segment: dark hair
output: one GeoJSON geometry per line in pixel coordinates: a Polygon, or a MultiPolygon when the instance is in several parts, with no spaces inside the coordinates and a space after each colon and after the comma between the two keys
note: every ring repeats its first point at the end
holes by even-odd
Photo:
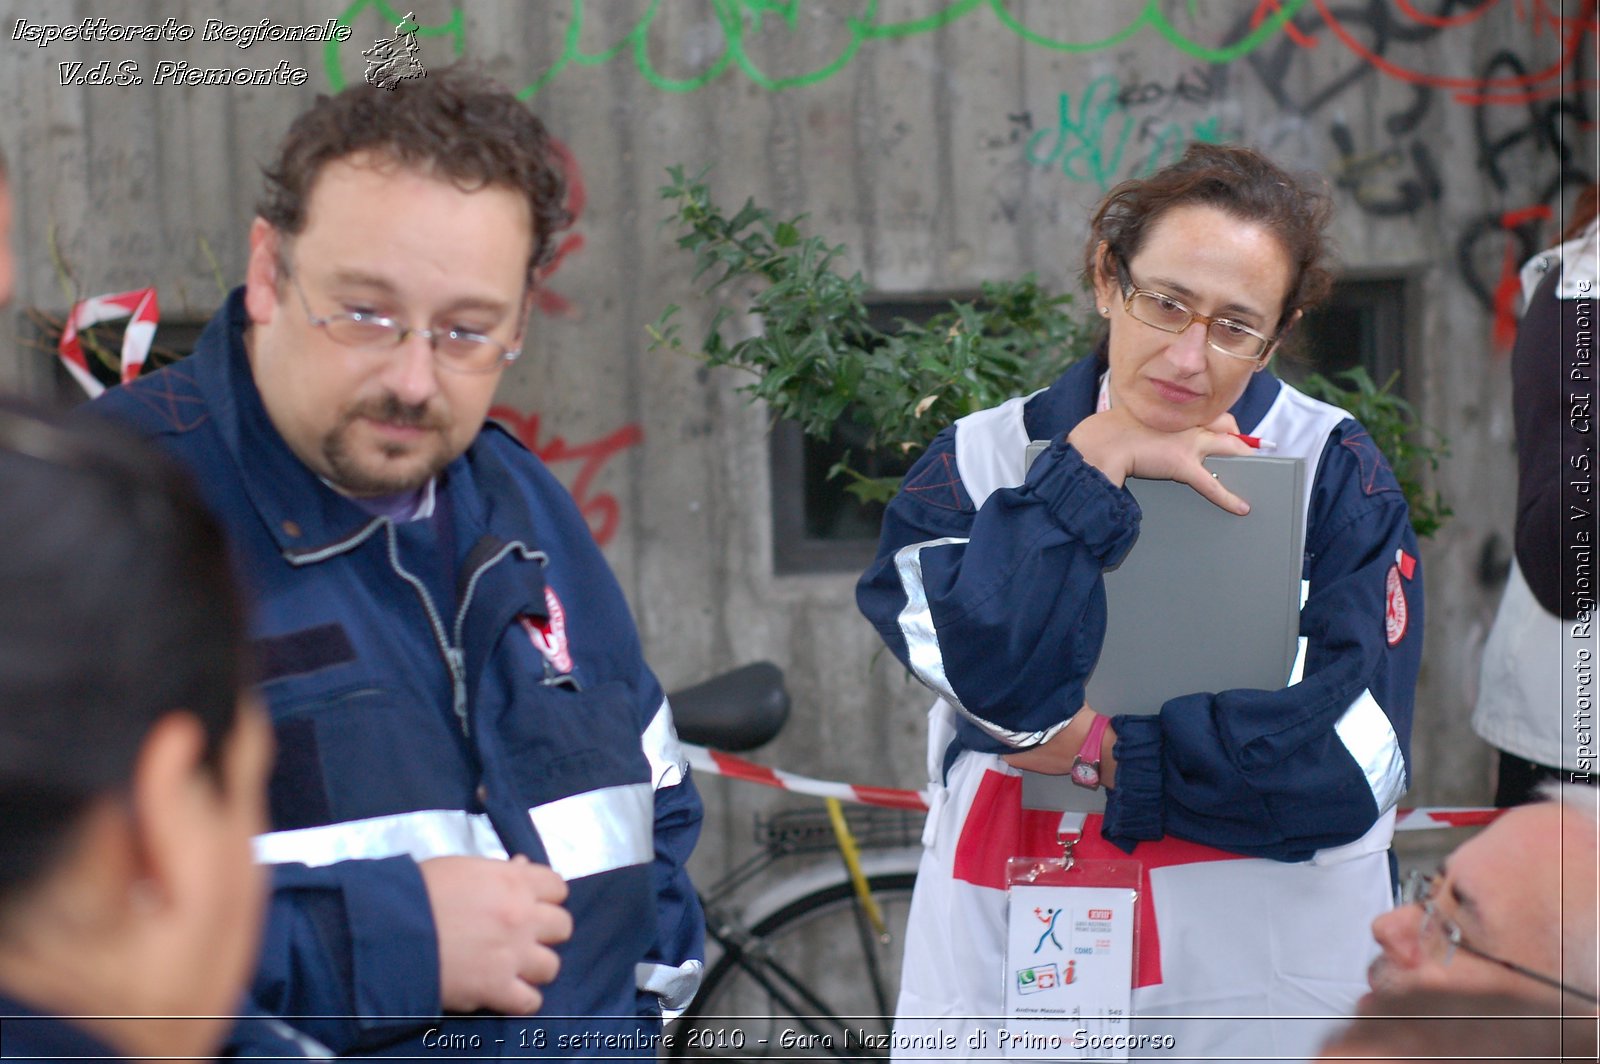
{"type": "Polygon", "coordinates": [[[173,710],[196,716],[207,734],[207,765],[218,768],[222,743],[236,722],[239,695],[246,681],[243,611],[221,531],[184,473],[151,446],[106,421],[64,421],[14,400],[0,399],[0,651],[0,905],[40,878],[63,851],[77,822],[95,799],[127,788],[140,747],[153,724],[173,710]]]}
{"type": "Polygon", "coordinates": [[[526,196],[533,225],[534,244],[528,268],[528,282],[554,254],[553,234],[571,222],[564,205],[567,187],[559,159],[544,124],[506,89],[470,67],[455,65],[400,83],[391,90],[363,83],[331,97],[320,94],[315,104],[296,118],[282,142],[276,162],[264,170],[266,186],[257,214],[287,236],[299,233],[305,224],[307,200],[324,165],[360,153],[371,153],[448,180],[465,190],[500,186],[526,196]]]}
{"type": "Polygon", "coordinates": [[[1292,175],[1255,150],[1239,146],[1193,143],[1178,161],[1150,175],[1122,182],[1107,194],[1092,218],[1085,254],[1083,279],[1092,286],[1096,278],[1098,246],[1103,240],[1118,263],[1126,264],[1138,254],[1152,226],[1169,210],[1185,206],[1208,206],[1266,229],[1276,237],[1289,259],[1293,271],[1278,329],[1282,329],[1295,311],[1317,303],[1331,291],[1334,276],[1327,262],[1331,252],[1325,232],[1333,211],[1325,182],[1315,174],[1292,175]]]}

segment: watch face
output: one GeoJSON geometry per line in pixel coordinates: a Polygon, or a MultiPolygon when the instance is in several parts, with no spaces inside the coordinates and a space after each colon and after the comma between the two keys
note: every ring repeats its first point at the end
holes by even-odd
{"type": "Polygon", "coordinates": [[[1083,787],[1094,788],[1099,785],[1099,776],[1098,765],[1084,761],[1080,757],[1073,765],[1070,774],[1073,782],[1083,787]]]}

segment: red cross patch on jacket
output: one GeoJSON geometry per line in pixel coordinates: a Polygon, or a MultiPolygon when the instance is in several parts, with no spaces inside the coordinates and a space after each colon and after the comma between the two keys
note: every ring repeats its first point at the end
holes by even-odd
{"type": "Polygon", "coordinates": [[[558,673],[570,673],[573,668],[573,661],[569,648],[563,607],[553,588],[546,585],[544,592],[547,611],[547,616],[543,618],[523,616],[520,620],[532,643],[558,673]]]}

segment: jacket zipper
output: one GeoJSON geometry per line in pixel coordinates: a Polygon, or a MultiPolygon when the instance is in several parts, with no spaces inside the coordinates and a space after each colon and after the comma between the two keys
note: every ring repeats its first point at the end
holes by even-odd
{"type": "Polygon", "coordinates": [[[470,575],[455,620],[452,639],[424,583],[401,564],[398,555],[397,535],[393,521],[386,517],[380,517],[352,537],[319,551],[301,555],[286,553],[285,558],[297,566],[318,562],[351,549],[363,542],[380,526],[385,530],[388,555],[392,570],[413,587],[421,600],[450,677],[452,694],[452,708],[464,735],[470,736],[464,650],[461,646],[466,616],[481,575],[513,551],[544,566],[549,558],[541,551],[531,550],[520,542],[512,541],[481,563],[470,575]]]}

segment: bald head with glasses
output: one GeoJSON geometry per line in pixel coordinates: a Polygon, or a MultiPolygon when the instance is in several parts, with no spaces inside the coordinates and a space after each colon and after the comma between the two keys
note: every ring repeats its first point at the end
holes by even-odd
{"type": "Polygon", "coordinates": [[[1373,922],[1373,934],[1383,952],[1370,969],[1369,980],[1375,993],[1425,989],[1504,994],[1547,1004],[1552,1011],[1592,1014],[1597,1011],[1597,865],[1600,861],[1600,819],[1595,788],[1568,785],[1546,791],[1546,801],[1510,810],[1448,856],[1435,873],[1414,873],[1403,886],[1402,905],[1373,922]]]}

